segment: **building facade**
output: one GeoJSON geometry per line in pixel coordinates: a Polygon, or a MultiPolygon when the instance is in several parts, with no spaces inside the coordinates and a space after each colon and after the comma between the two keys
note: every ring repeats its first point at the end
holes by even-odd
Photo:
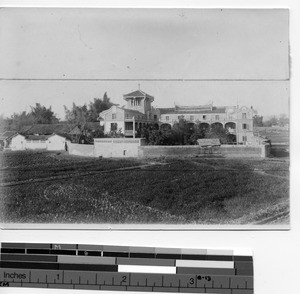
{"type": "Polygon", "coordinates": [[[18,150],[53,150],[51,151],[65,150],[65,144],[69,142],[65,137],[56,134],[48,135],[26,135],[18,134],[18,133],[12,137],[11,144],[11,150],[15,151],[18,150]]]}
{"type": "Polygon", "coordinates": [[[124,137],[134,137],[138,129],[149,123],[157,122],[158,124],[159,118],[159,110],[153,108],[150,104],[154,101],[154,97],[140,90],[138,90],[131,93],[122,96],[127,103],[126,105],[122,107],[115,105],[111,107],[111,108],[100,113],[99,117],[100,123],[104,128],[104,133],[116,132],[120,132],[126,136],[124,137]]]}
{"type": "Polygon", "coordinates": [[[184,119],[192,125],[198,126],[201,128],[207,128],[211,126],[218,126],[227,129],[229,133],[236,136],[236,143],[250,144],[254,143],[253,117],[258,113],[251,107],[250,108],[243,106],[242,107],[236,106],[230,106],[216,107],[211,104],[210,105],[196,106],[176,106],[173,108],[160,108],[160,127],[163,128],[171,127],[182,118],[184,119]]]}
{"type": "Polygon", "coordinates": [[[99,117],[100,123],[104,128],[104,132],[108,133],[112,131],[119,131],[126,137],[135,137],[138,129],[148,123],[155,123],[159,128],[164,129],[170,128],[181,119],[185,119],[191,126],[196,126],[202,128],[207,128],[211,126],[216,126],[227,129],[230,134],[235,135],[237,143],[249,145],[256,144],[257,140],[254,135],[253,128],[253,117],[258,113],[251,107],[241,106],[225,106],[217,107],[212,104],[196,106],[175,106],[172,108],[153,108],[151,104],[154,100],[154,97],[140,90],[122,96],[127,103],[125,106],[121,107],[114,105],[109,109],[100,113],[99,117]]]}

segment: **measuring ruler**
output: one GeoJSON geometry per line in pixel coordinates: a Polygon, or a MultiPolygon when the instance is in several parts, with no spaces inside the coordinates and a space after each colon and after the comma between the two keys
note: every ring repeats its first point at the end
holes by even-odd
{"type": "Polygon", "coordinates": [[[232,250],[193,249],[141,247],[71,244],[18,243],[1,243],[0,277],[0,287],[26,287],[72,289],[156,292],[214,293],[232,294],[253,294],[253,259],[251,255],[238,255],[232,250]]]}

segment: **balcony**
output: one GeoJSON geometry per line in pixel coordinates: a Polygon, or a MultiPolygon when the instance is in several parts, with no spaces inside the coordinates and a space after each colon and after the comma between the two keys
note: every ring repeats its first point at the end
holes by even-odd
{"type": "Polygon", "coordinates": [[[128,137],[133,137],[133,130],[125,130],[124,133],[125,136],[128,137]]]}

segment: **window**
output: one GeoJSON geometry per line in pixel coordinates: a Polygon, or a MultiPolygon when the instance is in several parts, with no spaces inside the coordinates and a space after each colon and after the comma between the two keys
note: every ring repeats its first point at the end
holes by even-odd
{"type": "Polygon", "coordinates": [[[154,119],[156,122],[157,118],[157,115],[154,115],[154,119]]]}
{"type": "Polygon", "coordinates": [[[221,119],[219,117],[219,115],[215,115],[215,119],[217,120],[221,119]]]}
{"type": "Polygon", "coordinates": [[[242,138],[243,142],[247,142],[247,136],[242,136],[242,138]]]}
{"type": "Polygon", "coordinates": [[[116,119],[116,114],[114,112],[112,115],[112,119],[116,119]]]}
{"type": "Polygon", "coordinates": [[[203,120],[206,120],[206,115],[203,115],[203,120]]]}
{"type": "Polygon", "coordinates": [[[133,130],[133,123],[129,122],[125,122],[125,130],[133,130]]]}
{"type": "Polygon", "coordinates": [[[194,120],[194,116],[192,114],[190,117],[191,122],[192,121],[194,120]]]}
{"type": "Polygon", "coordinates": [[[248,125],[244,123],[242,125],[242,129],[246,130],[247,128],[248,130],[248,125]]]}
{"type": "Polygon", "coordinates": [[[111,131],[117,131],[117,123],[111,123],[111,131]]]}
{"type": "Polygon", "coordinates": [[[166,121],[169,121],[169,116],[166,116],[166,121]]]}
{"type": "Polygon", "coordinates": [[[242,113],[242,118],[245,119],[247,118],[247,114],[246,113],[242,113]]]}

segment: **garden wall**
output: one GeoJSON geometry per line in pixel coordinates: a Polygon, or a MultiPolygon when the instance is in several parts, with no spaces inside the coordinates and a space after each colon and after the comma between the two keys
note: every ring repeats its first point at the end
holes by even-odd
{"type": "Polygon", "coordinates": [[[269,154],[269,150],[268,146],[263,145],[255,146],[244,146],[226,145],[216,146],[208,148],[202,148],[197,145],[191,146],[140,146],[138,150],[139,151],[138,156],[151,158],[163,156],[183,156],[181,157],[190,156],[199,156],[216,155],[228,157],[267,157],[269,154]]]}
{"type": "Polygon", "coordinates": [[[138,157],[138,150],[139,146],[141,146],[145,144],[145,140],[143,139],[125,138],[103,138],[99,139],[94,139],[94,143],[95,149],[94,153],[96,157],[102,156],[103,157],[138,157]]]}
{"type": "Polygon", "coordinates": [[[94,157],[94,145],[80,144],[68,143],[68,148],[69,154],[73,155],[82,156],[94,157]]]}

